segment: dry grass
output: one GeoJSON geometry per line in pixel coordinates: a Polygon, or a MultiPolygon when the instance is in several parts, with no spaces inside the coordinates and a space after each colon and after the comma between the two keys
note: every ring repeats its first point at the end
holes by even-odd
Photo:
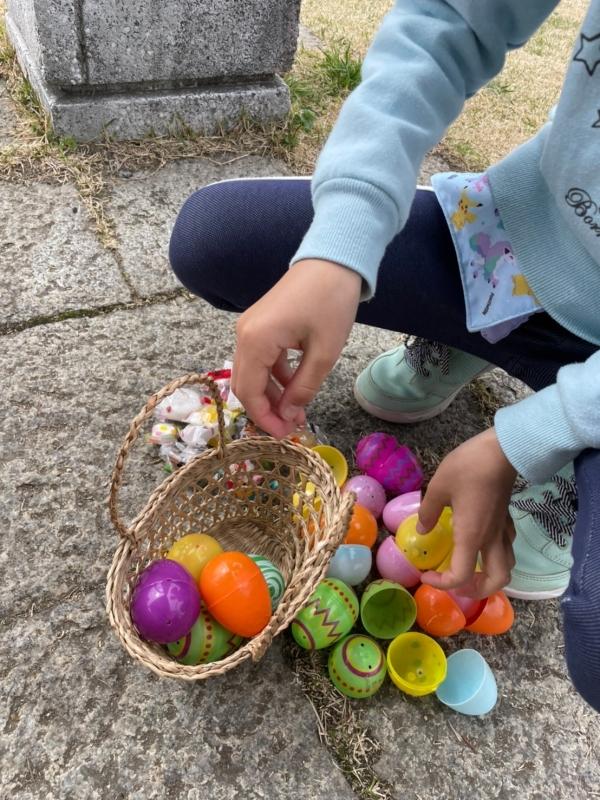
{"type": "MultiPolygon", "coordinates": [[[[509,55],[504,70],[492,83],[468,103],[461,117],[451,128],[442,144],[442,151],[453,164],[471,169],[482,169],[505,155],[532,135],[546,121],[547,113],[558,98],[569,55],[578,29],[588,4],[587,0],[563,0],[558,9],[524,48],[509,55]]],[[[348,40],[359,53],[364,54],[383,16],[393,5],[393,0],[303,0],[303,22],[327,43],[342,37],[348,40]]]]}

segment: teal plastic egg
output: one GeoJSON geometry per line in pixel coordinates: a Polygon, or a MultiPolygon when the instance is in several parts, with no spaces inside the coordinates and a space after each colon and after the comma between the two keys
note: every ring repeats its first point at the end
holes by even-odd
{"type": "Polygon", "coordinates": [[[351,587],[337,579],[327,578],[320,583],[310,599],[306,607],[300,611],[292,623],[291,632],[296,642],[306,650],[322,649],[334,644],[351,631],[358,617],[359,607],[357,596],[351,587]]]}
{"type": "Polygon", "coordinates": [[[267,583],[271,599],[272,610],[275,611],[285,591],[286,585],[282,574],[278,568],[269,560],[263,556],[255,555],[250,555],[250,557],[257,565],[261,571],[267,583]]]}
{"type": "Polygon", "coordinates": [[[363,635],[354,634],[346,637],[336,645],[329,655],[328,666],[330,678],[338,690],[346,696],[357,699],[366,698],[375,694],[383,684],[387,671],[386,661],[383,650],[373,639],[363,635]]]}
{"type": "Polygon", "coordinates": [[[242,638],[225,629],[202,607],[198,618],[191,630],[186,636],[167,646],[168,653],[184,665],[196,665],[218,661],[229,655],[241,645],[242,638]]]}

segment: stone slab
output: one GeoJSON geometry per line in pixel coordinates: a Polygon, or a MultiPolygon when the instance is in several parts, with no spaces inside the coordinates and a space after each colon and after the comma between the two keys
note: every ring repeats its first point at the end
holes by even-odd
{"type": "Polygon", "coordinates": [[[0,291],[3,301],[0,319],[1,323],[10,323],[69,310],[130,301],[130,293],[113,256],[102,248],[92,230],[87,214],[75,189],[68,185],[61,186],[41,184],[24,185],[0,183],[0,291]]]}
{"type": "Polygon", "coordinates": [[[0,80],[0,148],[3,148],[14,143],[17,128],[18,118],[4,82],[0,80]]]}
{"type": "Polygon", "coordinates": [[[125,270],[139,294],[145,296],[180,286],[170,268],[168,260],[168,250],[170,235],[178,213],[186,199],[197,189],[212,182],[239,177],[261,177],[285,174],[287,170],[284,164],[275,160],[256,157],[249,157],[222,164],[204,159],[192,159],[171,163],[157,171],[134,173],[131,177],[117,179],[114,184],[108,206],[108,212],[114,221],[119,239],[122,262],[125,270]]]}
{"type": "MultiPolygon", "coordinates": [[[[0,378],[4,406],[12,410],[0,419],[0,493],[3,513],[0,579],[0,798],[67,800],[118,798],[130,800],[223,800],[242,797],[248,800],[350,800],[354,796],[318,740],[314,712],[294,682],[277,645],[273,647],[260,667],[247,666],[204,685],[161,680],[129,659],[108,626],[104,611],[104,582],[117,540],[104,510],[107,484],[116,450],[130,420],[153,390],[200,361],[218,365],[231,351],[231,319],[200,303],[180,300],[175,303],[44,326],[3,337],[0,378]]],[[[130,513],[146,498],[153,480],[163,480],[163,472],[142,444],[124,507],[130,513]]]]}
{"type": "MultiPolygon", "coordinates": [[[[96,798],[258,798],[351,800],[352,794],[317,742],[315,721],[274,646],[260,670],[249,666],[205,686],[186,686],[158,679],[129,660],[107,627],[102,607],[104,579],[116,543],[104,507],[107,481],[121,436],[146,397],[169,380],[190,370],[219,365],[233,349],[233,317],[184,298],[171,303],[39,327],[3,338],[0,387],[8,413],[0,421],[0,493],[3,510],[3,546],[0,552],[0,677],[4,689],[0,701],[1,759],[0,794],[25,800],[96,798]]],[[[429,698],[410,700],[388,686],[377,698],[357,706],[384,749],[375,771],[394,786],[394,796],[405,800],[547,798],[591,797],[600,779],[596,754],[599,717],[591,713],[569,685],[562,662],[559,615],[556,603],[517,604],[517,624],[509,635],[496,639],[457,638],[447,648],[476,644],[497,672],[501,698],[497,711],[483,721],[456,717],[429,698]]],[[[484,425],[474,394],[466,389],[440,418],[417,426],[387,426],[358,411],[351,398],[351,380],[371,357],[398,341],[398,334],[356,326],[343,356],[314,405],[311,415],[349,456],[359,435],[377,429],[389,430],[420,451],[442,453],[484,425]]],[[[123,506],[129,516],[135,514],[163,473],[142,445],[133,460],[123,506]]]]}
{"type": "Polygon", "coordinates": [[[300,0],[247,0],[243,3],[233,0],[169,0],[159,3],[133,4],[124,0],[24,0],[8,0],[8,17],[11,29],[20,31],[20,44],[26,47],[47,83],[53,87],[90,86],[101,88],[114,86],[165,84],[165,89],[181,81],[188,85],[203,82],[214,83],[265,76],[287,71],[292,65],[297,43],[300,0]]]}

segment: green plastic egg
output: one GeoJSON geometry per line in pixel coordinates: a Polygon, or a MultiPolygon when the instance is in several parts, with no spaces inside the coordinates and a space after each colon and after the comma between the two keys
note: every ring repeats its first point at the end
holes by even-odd
{"type": "Polygon", "coordinates": [[[334,644],[351,631],[358,617],[359,605],[357,597],[352,588],[339,579],[329,578],[320,582],[306,607],[296,616],[291,626],[291,632],[296,642],[305,649],[309,650],[325,648],[334,644]]]}
{"type": "Polygon", "coordinates": [[[267,583],[271,599],[272,610],[275,611],[282,597],[286,587],[285,581],[282,574],[276,566],[269,560],[263,556],[255,555],[248,556],[255,562],[261,571],[267,583]]]}
{"type": "Polygon", "coordinates": [[[226,657],[240,646],[242,638],[228,631],[209,615],[206,609],[202,607],[199,616],[190,633],[171,644],[167,645],[168,653],[184,665],[197,665],[217,661],[226,657]]]}
{"type": "Polygon", "coordinates": [[[346,696],[357,699],[370,697],[378,691],[383,683],[387,672],[385,657],[382,649],[374,640],[366,636],[357,634],[348,636],[338,643],[329,655],[328,666],[330,678],[338,690],[346,696]]]}

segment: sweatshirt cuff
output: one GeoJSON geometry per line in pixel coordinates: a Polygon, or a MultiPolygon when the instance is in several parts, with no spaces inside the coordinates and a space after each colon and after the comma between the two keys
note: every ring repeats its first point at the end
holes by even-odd
{"type": "Polygon", "coordinates": [[[399,228],[399,212],[394,202],[387,194],[371,184],[353,179],[331,179],[320,185],[314,190],[313,201],[315,212],[314,220],[290,264],[294,264],[303,259],[320,259],[332,261],[355,271],[363,278],[363,292],[360,300],[367,300],[374,296],[378,270],[387,246],[399,228]]]}
{"type": "Polygon", "coordinates": [[[498,440],[504,453],[515,469],[528,481],[533,484],[541,484],[548,480],[565,465],[576,457],[584,448],[577,435],[565,415],[559,395],[559,388],[555,384],[540,391],[511,406],[500,409],[495,416],[495,428],[498,440]]]}

